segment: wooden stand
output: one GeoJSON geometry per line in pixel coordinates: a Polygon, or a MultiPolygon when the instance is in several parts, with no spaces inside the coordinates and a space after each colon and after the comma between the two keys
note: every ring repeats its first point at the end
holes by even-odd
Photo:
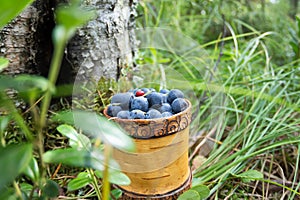
{"type": "MultiPolygon", "coordinates": [[[[136,150],[134,153],[130,153],[114,149],[113,155],[120,165],[122,170],[131,180],[131,184],[127,186],[118,186],[124,193],[121,199],[161,199],[159,200],[176,199],[182,193],[190,187],[191,181],[191,173],[189,168],[188,157],[189,126],[191,119],[191,105],[189,101],[189,107],[184,111],[170,117],[166,118],[143,120],[139,119],[135,120],[127,120],[115,118],[114,120],[118,123],[132,136],[136,146],[136,150]]],[[[105,109],[104,115],[109,118],[105,109]]]]}

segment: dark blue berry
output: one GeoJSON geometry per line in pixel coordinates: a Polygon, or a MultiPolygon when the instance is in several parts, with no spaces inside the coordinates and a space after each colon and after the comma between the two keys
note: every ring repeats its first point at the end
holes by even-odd
{"type": "Polygon", "coordinates": [[[132,110],[131,112],[130,110],[130,114],[129,118],[132,119],[145,119],[145,113],[143,111],[139,110],[132,110]]]}
{"type": "Polygon", "coordinates": [[[171,112],[163,112],[162,115],[162,117],[169,117],[173,115],[171,112]]]}
{"type": "Polygon", "coordinates": [[[116,94],[112,97],[111,102],[112,105],[116,105],[121,106],[122,109],[124,110],[128,110],[132,99],[134,98],[134,96],[131,92],[127,92],[125,93],[120,93],[116,94]]]}
{"type": "Polygon", "coordinates": [[[169,92],[169,90],[167,89],[161,89],[159,92],[163,94],[168,94],[169,92]]]}
{"type": "Polygon", "coordinates": [[[129,119],[130,117],[130,112],[127,110],[122,110],[118,112],[117,117],[121,119],[129,119]]]}
{"type": "Polygon", "coordinates": [[[177,89],[172,89],[168,94],[167,100],[170,104],[177,98],[184,98],[184,96],[183,92],[177,89]]]}
{"type": "Polygon", "coordinates": [[[166,112],[172,112],[172,108],[170,104],[168,103],[163,103],[159,110],[161,113],[166,112]]]}
{"type": "Polygon", "coordinates": [[[162,117],[162,114],[158,111],[154,109],[152,109],[148,111],[145,115],[145,119],[149,119],[160,118],[162,117]]]}
{"type": "Polygon", "coordinates": [[[153,105],[148,109],[151,110],[149,109],[154,109],[160,111],[161,105],[157,104],[153,105]]]}
{"type": "Polygon", "coordinates": [[[112,117],[116,117],[118,113],[119,112],[123,109],[119,106],[111,105],[109,105],[107,109],[107,114],[112,117]]]}
{"type": "Polygon", "coordinates": [[[130,109],[133,110],[140,110],[146,112],[147,112],[149,108],[149,104],[147,99],[143,97],[134,97],[136,98],[132,99],[130,109]]]}
{"type": "Polygon", "coordinates": [[[184,100],[186,99],[180,98],[178,98],[174,100],[171,105],[172,107],[173,113],[175,113],[175,114],[185,110],[188,106],[188,103],[184,100]]]}
{"type": "Polygon", "coordinates": [[[149,103],[149,107],[150,107],[157,104],[160,105],[162,105],[163,99],[162,94],[157,92],[153,92],[146,96],[146,99],[147,97],[149,103]]]}

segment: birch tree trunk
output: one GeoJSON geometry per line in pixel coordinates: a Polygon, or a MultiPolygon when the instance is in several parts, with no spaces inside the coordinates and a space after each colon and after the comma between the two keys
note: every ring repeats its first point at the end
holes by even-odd
{"type": "MultiPolygon", "coordinates": [[[[137,0],[85,0],[84,3],[89,5],[97,10],[97,18],[89,22],[85,27],[81,28],[70,42],[65,52],[65,58],[59,80],[77,76],[81,80],[85,80],[91,78],[98,79],[102,77],[109,79],[118,79],[122,67],[130,65],[133,60],[135,50],[136,42],[134,34],[134,19],[136,15],[135,10],[137,4],[137,0]]],[[[33,73],[41,74],[46,76],[49,68],[52,52],[52,45],[51,34],[54,24],[53,9],[57,3],[64,1],[62,0],[57,1],[49,0],[38,0],[26,9],[0,32],[0,56],[4,56],[10,60],[10,64],[5,73],[8,74],[33,73]]]]}
{"type": "Polygon", "coordinates": [[[48,9],[51,7],[49,0],[38,0],[28,7],[17,17],[3,29],[0,33],[0,55],[9,59],[10,63],[9,67],[5,69],[4,73],[9,74],[34,73],[36,74],[47,73],[47,66],[49,66],[52,50],[51,39],[51,31],[54,25],[52,10],[48,9]]]}
{"type": "Polygon", "coordinates": [[[134,19],[136,15],[135,9],[136,7],[137,1],[127,0],[90,0],[88,4],[97,9],[97,18],[91,21],[84,27],[78,30],[77,34],[69,43],[68,48],[67,59],[70,63],[74,72],[77,73],[77,80],[86,81],[93,79],[97,80],[101,77],[117,80],[121,72],[121,68],[132,64],[136,43],[134,31],[134,19]]]}

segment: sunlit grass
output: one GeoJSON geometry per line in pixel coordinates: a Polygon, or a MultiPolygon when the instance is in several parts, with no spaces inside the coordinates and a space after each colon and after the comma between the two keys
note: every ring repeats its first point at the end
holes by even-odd
{"type": "MultiPolygon", "coordinates": [[[[187,91],[193,91],[191,96],[195,111],[190,136],[202,139],[213,140],[215,144],[205,162],[194,171],[194,178],[199,183],[209,186],[212,198],[249,198],[253,196],[260,198],[276,198],[285,197],[293,200],[299,193],[299,174],[298,170],[299,162],[300,101],[298,97],[300,93],[300,75],[299,60],[290,54],[288,28],[295,28],[295,24],[287,17],[287,8],[282,6],[283,2],[266,6],[266,20],[272,21],[272,17],[276,19],[280,18],[281,22],[274,22],[265,26],[259,22],[253,24],[254,12],[235,14],[230,14],[224,10],[229,8],[245,10],[249,10],[248,6],[238,2],[234,4],[224,3],[221,10],[219,2],[209,3],[204,7],[191,0],[174,5],[169,1],[145,2],[141,4],[145,15],[143,23],[138,22],[138,26],[145,27],[168,26],[170,29],[192,37],[199,45],[179,54],[170,48],[168,53],[162,52],[156,54],[160,59],[168,58],[170,62],[161,64],[168,69],[172,69],[181,74],[167,73],[167,86],[177,87],[187,91]],[[263,179],[245,183],[235,176],[250,169],[256,170],[265,175],[263,179]],[[207,138],[203,136],[213,130],[213,134],[209,135],[215,138],[207,138]],[[223,23],[226,27],[226,35],[222,37],[223,23]],[[270,190],[270,184],[277,188],[276,192],[270,190]],[[222,14],[225,14],[225,24],[222,20],[222,14]],[[209,35],[210,31],[214,31],[213,35],[209,35]],[[272,9],[277,10],[277,12],[272,13],[272,9]],[[204,133],[200,138],[196,136],[204,133]],[[211,12],[206,12],[209,7],[211,12]],[[206,51],[205,55],[200,51],[206,51]]],[[[190,149],[192,156],[198,155],[195,149],[190,149]]],[[[154,78],[160,79],[159,71],[154,78]]],[[[146,56],[155,56],[144,51],[146,56]]],[[[150,69],[156,71],[155,66],[150,69]]]]}

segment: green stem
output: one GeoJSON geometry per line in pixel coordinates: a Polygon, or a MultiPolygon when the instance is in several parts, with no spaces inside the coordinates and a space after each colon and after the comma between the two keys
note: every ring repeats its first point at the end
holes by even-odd
{"type": "MultiPolygon", "coordinates": [[[[43,177],[45,168],[45,165],[42,158],[44,151],[44,140],[43,129],[46,123],[46,120],[47,112],[49,108],[52,96],[50,88],[46,91],[46,92],[44,97],[42,101],[40,119],[38,126],[37,124],[38,129],[37,144],[39,157],[40,159],[41,173],[41,177],[43,177]]],[[[51,85],[54,86],[57,80],[58,75],[60,70],[61,62],[62,62],[63,54],[66,42],[66,40],[62,40],[64,41],[60,43],[55,43],[55,46],[53,56],[51,62],[49,74],[48,79],[51,85]]]]}
{"type": "Polygon", "coordinates": [[[92,179],[92,184],[94,188],[98,199],[100,200],[101,198],[101,193],[98,186],[98,182],[96,178],[96,176],[93,170],[91,169],[87,169],[87,171],[90,175],[92,179]]]}
{"type": "Polygon", "coordinates": [[[33,135],[26,124],[24,120],[16,108],[13,102],[8,98],[6,94],[0,93],[0,99],[5,103],[7,111],[8,110],[9,110],[12,116],[15,120],[18,125],[20,126],[20,128],[24,133],[24,134],[28,140],[28,141],[32,141],[33,139],[33,135]]]}
{"type": "MultiPolygon", "coordinates": [[[[58,43],[55,45],[54,54],[51,61],[50,70],[48,78],[50,84],[55,85],[60,69],[61,64],[63,56],[63,52],[65,47],[65,41],[63,44],[59,43],[58,43]]],[[[48,89],[42,102],[41,109],[40,123],[39,124],[41,129],[45,126],[46,116],[50,103],[52,96],[51,91],[48,89]]]]}
{"type": "Polygon", "coordinates": [[[105,166],[103,173],[103,188],[102,192],[103,200],[108,200],[110,195],[110,190],[109,173],[109,161],[111,156],[112,148],[113,147],[108,144],[105,145],[104,154],[105,158],[104,163],[104,168],[105,166]]]}
{"type": "Polygon", "coordinates": [[[22,193],[17,183],[16,182],[15,180],[13,183],[13,185],[15,189],[15,191],[18,197],[22,200],[23,200],[22,193]]]}

